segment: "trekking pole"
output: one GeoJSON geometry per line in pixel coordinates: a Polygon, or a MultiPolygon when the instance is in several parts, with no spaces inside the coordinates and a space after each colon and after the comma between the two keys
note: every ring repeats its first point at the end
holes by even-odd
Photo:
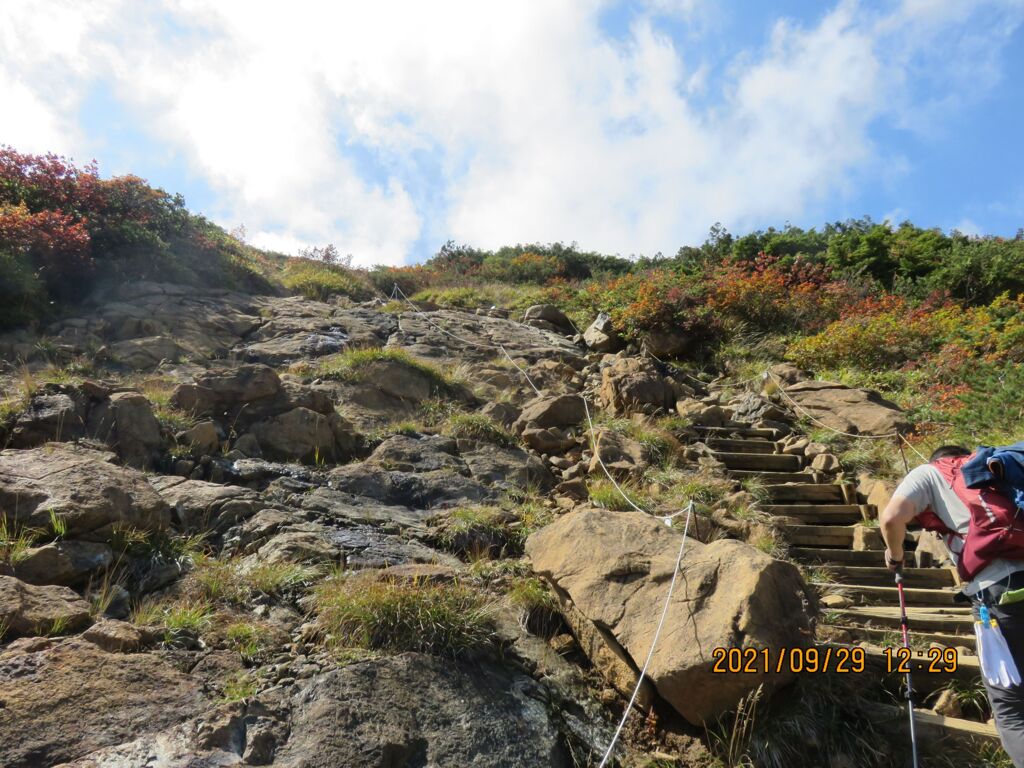
{"type": "Polygon", "coordinates": [[[906,679],[906,693],[912,754],[912,768],[918,768],[918,755],[913,704],[913,692],[910,666],[909,623],[907,614],[906,603],[903,585],[903,575],[898,569],[894,575],[899,597],[901,616],[901,629],[904,648],[908,651],[906,679]]]}

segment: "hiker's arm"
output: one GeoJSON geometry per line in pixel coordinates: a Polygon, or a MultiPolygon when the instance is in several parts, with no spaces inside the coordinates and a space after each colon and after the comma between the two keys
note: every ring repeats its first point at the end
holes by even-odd
{"type": "Polygon", "coordinates": [[[899,496],[893,496],[879,518],[880,529],[886,545],[886,566],[893,570],[900,566],[892,566],[893,562],[902,564],[904,556],[904,541],[906,533],[907,524],[913,520],[919,512],[917,504],[905,497],[899,496]]]}

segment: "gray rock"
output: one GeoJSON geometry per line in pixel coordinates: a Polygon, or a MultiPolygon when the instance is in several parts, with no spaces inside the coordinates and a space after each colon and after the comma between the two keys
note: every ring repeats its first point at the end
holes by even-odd
{"type": "Polygon", "coordinates": [[[83,541],[71,540],[56,542],[30,549],[25,559],[17,564],[15,571],[16,576],[27,583],[41,585],[50,584],[71,586],[82,582],[89,574],[109,566],[113,560],[113,552],[107,544],[83,541]]]}
{"type": "Polygon", "coordinates": [[[450,470],[464,475],[468,473],[465,463],[458,458],[456,443],[454,439],[438,435],[422,435],[417,437],[406,435],[395,435],[385,439],[371,454],[365,461],[388,469],[409,472],[426,472],[438,470],[450,470]]]}
{"type": "Polygon", "coordinates": [[[581,397],[574,395],[566,395],[539,396],[526,403],[516,424],[516,431],[523,431],[529,424],[540,428],[573,426],[585,420],[585,407],[581,397]]]}
{"type": "Polygon", "coordinates": [[[476,449],[462,452],[461,456],[473,478],[481,482],[503,488],[513,487],[522,490],[533,488],[543,492],[554,486],[554,479],[549,470],[539,458],[518,448],[505,448],[484,443],[477,443],[476,449]]]}
{"type": "Polygon", "coordinates": [[[158,476],[153,479],[152,484],[164,500],[171,506],[177,527],[185,531],[221,531],[253,515],[261,504],[259,494],[244,487],[193,480],[172,476],[158,476]]]}
{"type": "Polygon", "coordinates": [[[567,335],[571,335],[576,332],[568,317],[557,306],[546,304],[534,305],[526,309],[523,316],[523,323],[529,325],[567,335]]]}
{"type": "Polygon", "coordinates": [[[110,346],[109,353],[114,360],[130,368],[138,370],[149,370],[155,368],[165,361],[176,361],[186,352],[173,338],[163,335],[152,336],[132,339],[118,342],[110,346]]]}
{"type": "Polygon", "coordinates": [[[351,424],[336,413],[322,414],[300,407],[255,425],[251,432],[258,442],[263,455],[269,458],[284,461],[299,461],[305,463],[317,463],[345,461],[352,457],[360,441],[351,424]]]}
{"type": "Polygon", "coordinates": [[[44,644],[39,650],[10,650],[0,655],[0,688],[2,692],[4,717],[0,718],[0,764],[12,768],[36,768],[81,759],[98,749],[155,733],[196,714],[206,704],[199,690],[199,682],[153,654],[108,653],[85,641],[73,639],[44,644]]]}
{"type": "Polygon", "coordinates": [[[112,394],[109,400],[91,413],[89,418],[91,431],[113,448],[125,464],[140,469],[152,468],[163,451],[163,440],[158,422],[146,397],[137,392],[121,392],[112,394]]]}
{"type": "Polygon", "coordinates": [[[379,470],[371,465],[357,464],[336,468],[328,474],[329,484],[331,488],[386,503],[419,508],[430,508],[471,502],[494,498],[498,494],[477,481],[448,470],[418,473],[379,470]]]}
{"type": "Polygon", "coordinates": [[[220,437],[216,425],[213,421],[208,420],[197,423],[189,429],[176,434],[176,440],[178,444],[189,448],[195,455],[212,454],[217,452],[220,448],[220,437]]]}
{"type": "Polygon", "coordinates": [[[613,352],[622,348],[623,343],[613,328],[610,315],[602,312],[583,333],[583,340],[587,347],[596,352],[613,352]]]}
{"type": "Polygon", "coordinates": [[[31,400],[28,408],[18,416],[12,433],[11,442],[12,447],[19,448],[35,447],[49,441],[70,441],[85,435],[85,410],[82,403],[65,391],[53,393],[36,395],[31,400]]]}
{"type": "Polygon", "coordinates": [[[419,654],[404,654],[394,657],[358,663],[326,672],[304,682],[293,702],[291,736],[278,752],[274,763],[285,768],[333,768],[337,766],[401,765],[472,766],[479,768],[531,765],[558,768],[571,765],[548,713],[543,689],[530,678],[488,662],[466,665],[419,654]]]}
{"type": "Polygon", "coordinates": [[[0,576],[0,627],[5,628],[5,638],[45,634],[54,630],[74,631],[88,624],[90,620],[88,604],[72,590],[63,586],[43,586],[31,585],[10,576],[0,576]]]}
{"type": "Polygon", "coordinates": [[[0,510],[19,525],[44,529],[49,526],[51,514],[59,516],[66,523],[68,537],[107,540],[113,525],[118,524],[144,531],[164,530],[170,522],[170,510],[141,472],[111,464],[111,454],[71,445],[53,443],[42,447],[24,451],[8,450],[0,452],[0,510]]]}

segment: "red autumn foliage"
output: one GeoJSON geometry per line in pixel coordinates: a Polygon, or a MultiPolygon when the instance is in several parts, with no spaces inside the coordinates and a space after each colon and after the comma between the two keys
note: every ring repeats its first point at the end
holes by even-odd
{"type": "Polygon", "coordinates": [[[61,290],[60,280],[85,276],[92,270],[94,263],[90,253],[90,236],[83,223],[59,211],[45,210],[33,213],[23,205],[0,207],[0,247],[14,254],[28,257],[41,278],[57,290],[61,290]]]}

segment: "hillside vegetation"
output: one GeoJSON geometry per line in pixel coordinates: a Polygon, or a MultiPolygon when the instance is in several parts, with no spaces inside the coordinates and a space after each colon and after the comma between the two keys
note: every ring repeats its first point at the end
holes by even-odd
{"type": "Polygon", "coordinates": [[[583,251],[560,243],[517,245],[490,251],[449,243],[423,265],[359,270],[317,260],[290,258],[253,248],[185,207],[183,198],[152,187],[135,175],[102,179],[95,164],[79,166],[55,155],[35,156],[0,147],[0,328],[47,320],[109,280],[148,279],[227,287],[255,293],[299,293],[322,301],[338,295],[358,300],[391,293],[395,284],[415,300],[468,309],[496,306],[518,310],[539,302],[560,306],[582,330],[598,312],[609,312],[615,329],[628,341],[640,342],[647,333],[669,330],[689,335],[698,364],[741,375],[754,375],[768,362],[784,359],[845,383],[877,387],[911,412],[920,435],[974,441],[1007,439],[1017,431],[1022,414],[1003,405],[1022,400],[1024,377],[1018,366],[1024,356],[1024,233],[1012,239],[947,234],[904,222],[897,227],[863,218],[806,230],[791,225],[735,236],[715,224],[702,246],[682,246],[674,256],[624,258],[583,251]]]}

